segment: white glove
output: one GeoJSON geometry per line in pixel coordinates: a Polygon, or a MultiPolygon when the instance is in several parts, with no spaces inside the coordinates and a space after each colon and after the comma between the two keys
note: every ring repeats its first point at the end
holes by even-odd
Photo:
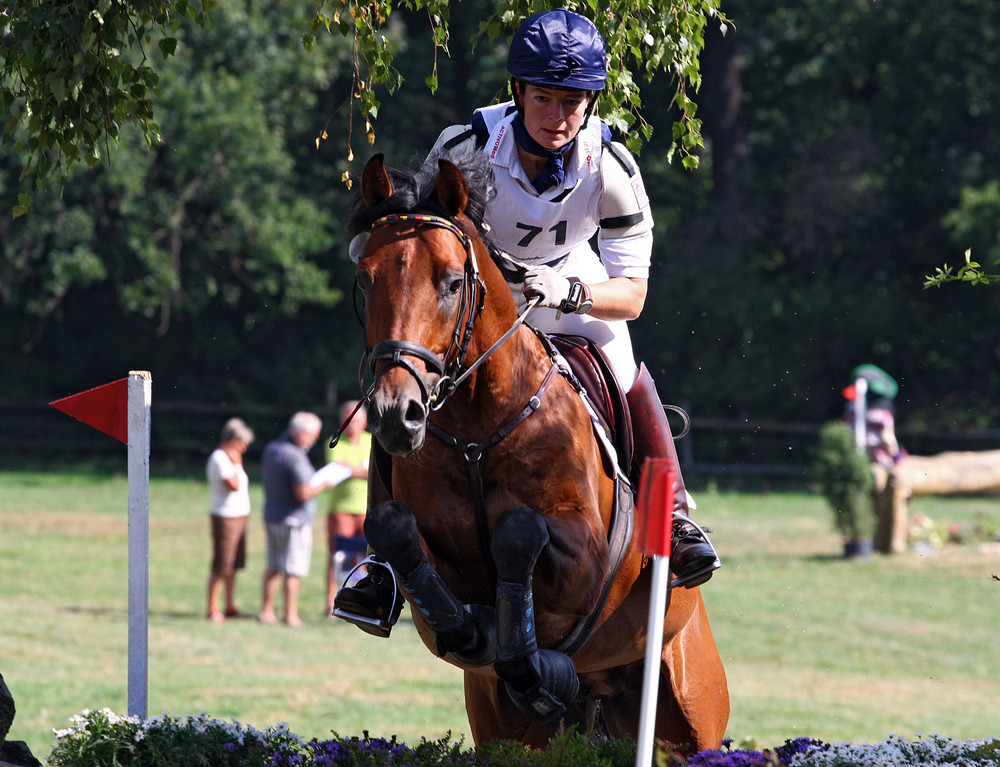
{"type": "Polygon", "coordinates": [[[571,286],[570,281],[548,266],[541,265],[528,268],[524,278],[523,293],[526,299],[530,299],[536,296],[540,299],[537,306],[559,309],[563,301],[568,298],[571,286]]]}

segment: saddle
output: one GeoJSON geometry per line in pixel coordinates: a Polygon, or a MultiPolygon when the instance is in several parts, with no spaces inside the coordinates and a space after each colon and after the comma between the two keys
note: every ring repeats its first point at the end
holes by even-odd
{"type": "Polygon", "coordinates": [[[605,353],[596,343],[584,337],[576,335],[555,334],[547,335],[535,330],[551,357],[554,351],[562,355],[570,367],[573,377],[568,376],[571,383],[587,400],[616,451],[618,463],[625,476],[629,476],[633,451],[633,435],[631,417],[625,394],[605,353]]]}

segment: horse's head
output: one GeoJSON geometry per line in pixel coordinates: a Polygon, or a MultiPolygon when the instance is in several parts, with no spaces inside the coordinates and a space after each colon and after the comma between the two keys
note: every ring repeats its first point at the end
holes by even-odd
{"type": "Polygon", "coordinates": [[[465,211],[469,203],[469,187],[461,170],[449,161],[440,159],[433,188],[423,200],[419,190],[408,195],[419,199],[396,201],[393,195],[408,196],[394,187],[393,178],[402,184],[402,177],[388,173],[380,154],[368,161],[361,178],[361,198],[369,213],[370,235],[358,264],[357,280],[365,298],[365,334],[375,378],[368,409],[373,434],[390,454],[406,456],[423,447],[428,412],[450,394],[456,375],[461,371],[475,321],[482,308],[485,292],[479,273],[477,249],[483,248],[465,211]]]}

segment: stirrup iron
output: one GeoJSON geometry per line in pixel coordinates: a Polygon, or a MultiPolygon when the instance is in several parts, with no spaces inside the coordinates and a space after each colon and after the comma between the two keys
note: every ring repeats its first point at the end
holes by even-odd
{"type": "Polygon", "coordinates": [[[369,555],[352,569],[343,580],[340,589],[345,588],[359,571],[364,567],[366,576],[369,571],[367,565],[385,568],[391,574],[392,586],[392,600],[391,605],[386,615],[381,618],[377,618],[341,609],[335,605],[333,610],[332,615],[356,626],[367,633],[384,638],[390,635],[391,629],[398,619],[402,606],[402,600],[394,570],[388,562],[377,558],[373,555],[369,555]]]}

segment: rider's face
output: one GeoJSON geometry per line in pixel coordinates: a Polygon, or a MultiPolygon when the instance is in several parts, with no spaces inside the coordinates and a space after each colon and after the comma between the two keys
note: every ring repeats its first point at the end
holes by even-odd
{"type": "Polygon", "coordinates": [[[585,120],[588,103],[588,95],[586,91],[578,90],[571,91],[541,87],[535,85],[518,83],[519,95],[524,109],[524,122],[530,136],[543,147],[551,151],[559,149],[574,138],[585,120]]]}

